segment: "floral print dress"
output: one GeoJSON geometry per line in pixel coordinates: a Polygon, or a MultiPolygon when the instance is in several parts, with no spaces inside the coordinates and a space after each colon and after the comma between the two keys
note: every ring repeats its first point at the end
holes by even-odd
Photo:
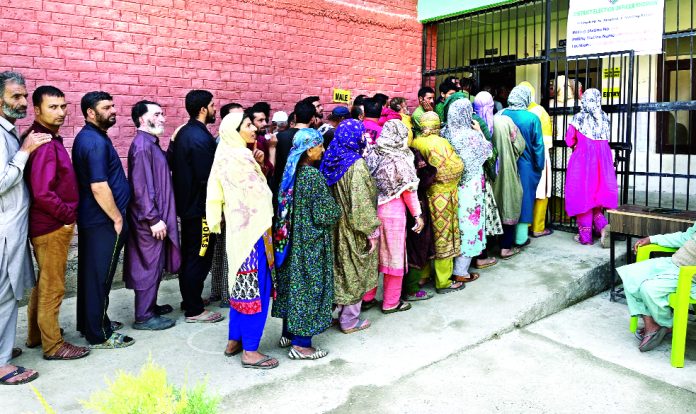
{"type": "Polygon", "coordinates": [[[458,186],[458,197],[459,205],[458,214],[461,242],[461,252],[463,256],[473,257],[479,255],[486,245],[485,184],[483,165],[492,153],[492,145],[484,137],[482,133],[471,128],[473,108],[468,100],[458,100],[451,105],[448,116],[447,137],[464,164],[464,172],[458,186]]]}

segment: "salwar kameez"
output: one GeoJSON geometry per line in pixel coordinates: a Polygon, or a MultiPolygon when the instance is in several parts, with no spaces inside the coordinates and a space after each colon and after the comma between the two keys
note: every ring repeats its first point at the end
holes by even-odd
{"type": "Polygon", "coordinates": [[[268,312],[273,285],[264,236],[255,245],[253,249],[240,268],[237,273],[237,280],[230,301],[229,329],[228,340],[241,342],[244,350],[248,352],[253,352],[258,350],[265,325],[268,312]],[[254,284],[258,286],[259,297],[244,297],[243,291],[248,292],[247,288],[254,284]]]}
{"type": "MultiPolygon", "coordinates": [[[[673,327],[673,316],[668,298],[670,294],[676,291],[680,269],[674,262],[672,257],[659,257],[619,267],[617,271],[622,280],[628,307],[631,316],[651,316],[658,325],[665,327],[673,327]]],[[[696,238],[696,224],[686,231],[669,234],[650,236],[650,242],[664,247],[681,248],[687,242],[696,238]]],[[[691,291],[691,296],[696,297],[696,284],[692,284],[691,291]]]]}

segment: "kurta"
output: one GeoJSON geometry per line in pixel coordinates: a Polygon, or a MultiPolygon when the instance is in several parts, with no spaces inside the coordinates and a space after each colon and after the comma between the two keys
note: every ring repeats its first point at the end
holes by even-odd
{"type": "Polygon", "coordinates": [[[498,209],[503,225],[513,225],[518,223],[520,216],[523,191],[518,170],[518,159],[525,149],[526,143],[517,127],[510,118],[504,115],[495,115],[493,141],[499,152],[499,166],[498,175],[493,185],[493,192],[498,205],[498,209]]]}
{"type": "Polygon", "coordinates": [[[424,222],[424,227],[420,233],[416,233],[411,230],[415,225],[415,219],[409,215],[406,216],[406,227],[407,231],[406,244],[408,263],[410,267],[421,269],[435,256],[435,250],[432,226],[431,213],[429,207],[427,192],[433,184],[437,173],[437,169],[428,163],[420,152],[412,147],[414,155],[414,162],[419,180],[417,195],[422,213],[422,218],[424,222]]]}
{"type": "Polygon", "coordinates": [[[20,152],[19,134],[15,126],[0,115],[0,287],[9,282],[16,299],[21,300],[24,295],[24,290],[32,287],[35,283],[35,277],[30,252],[28,237],[28,222],[30,202],[30,195],[23,178],[24,169],[29,157],[26,152],[20,152]]]}
{"type": "Polygon", "coordinates": [[[459,201],[458,218],[461,241],[460,253],[465,256],[470,257],[479,255],[486,245],[485,222],[485,196],[484,191],[485,181],[483,169],[484,162],[490,157],[492,150],[492,145],[486,141],[482,134],[479,134],[479,140],[466,142],[458,140],[456,136],[451,139],[451,143],[464,164],[464,172],[458,186],[458,197],[459,201]]]}
{"type": "Polygon", "coordinates": [[[273,305],[272,316],[286,319],[290,333],[302,336],[312,336],[322,332],[331,326],[334,284],[333,271],[334,264],[332,243],[333,227],[341,215],[341,211],[327,187],[325,179],[318,169],[310,166],[300,166],[297,171],[297,175],[293,190],[294,198],[290,251],[285,263],[276,271],[277,297],[273,305]]]}
{"type": "Polygon", "coordinates": [[[607,140],[594,140],[585,136],[571,124],[568,128],[566,139],[568,147],[574,148],[569,160],[566,175],[565,197],[567,214],[572,217],[586,212],[594,208],[616,208],[618,201],[618,189],[612,154],[607,140]]]}
{"type": "Polygon", "coordinates": [[[178,272],[181,262],[179,238],[172,178],[165,154],[160,147],[157,137],[139,129],[130,146],[128,156],[128,166],[129,182],[131,194],[127,217],[129,230],[124,259],[123,278],[127,288],[141,290],[151,288],[161,277],[164,269],[172,273],[178,272]],[[152,235],[151,227],[161,220],[167,225],[167,235],[165,240],[157,240],[152,235]]]}
{"type": "Polygon", "coordinates": [[[437,169],[433,184],[427,189],[428,203],[431,217],[435,252],[435,259],[441,259],[451,258],[459,255],[461,243],[459,227],[457,220],[458,200],[457,187],[463,173],[464,166],[462,161],[447,140],[437,135],[419,136],[412,142],[412,147],[418,150],[425,158],[427,162],[437,169]]]}
{"type": "Polygon", "coordinates": [[[517,161],[519,173],[523,191],[521,210],[519,221],[521,223],[531,223],[533,216],[533,209],[536,196],[536,190],[540,180],[542,171],[545,164],[543,136],[541,122],[537,116],[526,110],[514,110],[506,109],[500,113],[511,118],[519,129],[526,143],[526,146],[524,151],[517,161]]]}
{"type": "MultiPolygon", "coordinates": [[[[630,314],[634,316],[651,315],[660,326],[671,327],[673,323],[672,311],[669,305],[668,296],[676,290],[680,269],[673,261],[671,257],[659,257],[623,266],[616,269],[623,282],[624,289],[630,314]]],[[[685,231],[670,234],[650,236],[651,243],[665,247],[680,248],[690,240],[696,240],[696,224],[685,231]]],[[[696,297],[696,282],[691,286],[691,296],[696,297]]]]}
{"type": "Polygon", "coordinates": [[[541,123],[544,146],[544,167],[541,173],[541,177],[536,192],[536,199],[542,199],[547,198],[551,196],[552,180],[552,176],[550,150],[553,145],[553,127],[550,116],[543,107],[533,102],[527,109],[539,118],[541,123]]]}
{"type": "Polygon", "coordinates": [[[334,249],[336,259],[334,263],[334,302],[339,305],[351,305],[360,302],[364,293],[376,287],[378,282],[378,275],[377,268],[378,258],[377,251],[369,253],[368,236],[374,236],[381,223],[377,217],[377,190],[364,159],[358,159],[346,172],[338,182],[330,188],[341,210],[341,216],[334,231],[334,249]]]}

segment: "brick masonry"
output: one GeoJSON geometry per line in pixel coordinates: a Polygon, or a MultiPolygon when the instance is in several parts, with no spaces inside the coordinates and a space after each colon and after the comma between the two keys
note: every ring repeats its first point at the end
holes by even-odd
{"type": "MultiPolygon", "coordinates": [[[[406,96],[413,105],[420,84],[422,27],[416,20],[416,0],[389,1],[385,0],[198,0],[150,0],[130,1],[108,0],[4,0],[0,6],[0,70],[18,70],[27,77],[29,93],[40,84],[52,84],[66,92],[70,114],[62,131],[68,147],[84,121],[79,108],[79,100],[86,91],[104,90],[114,95],[119,112],[118,123],[109,132],[120,155],[124,157],[135,131],[129,116],[131,105],[141,99],[155,99],[163,105],[168,118],[164,141],[187,118],[184,108],[184,96],[190,89],[203,88],[213,91],[218,106],[233,101],[246,106],[261,100],[268,101],[274,110],[291,111],[295,102],[308,95],[319,95],[325,103],[330,102],[333,87],[350,90],[353,96],[382,92],[392,96],[406,96]]],[[[18,124],[26,128],[32,115],[18,124]]]]}

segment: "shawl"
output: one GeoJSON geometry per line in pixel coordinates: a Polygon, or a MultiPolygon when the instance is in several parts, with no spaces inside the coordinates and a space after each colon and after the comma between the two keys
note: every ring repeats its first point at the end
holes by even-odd
{"type": "MultiPolygon", "coordinates": [[[[222,120],[219,128],[220,140],[216,152],[207,186],[206,217],[211,232],[220,234],[223,208],[224,208],[227,234],[235,236],[226,239],[226,248],[229,271],[228,282],[230,287],[235,286],[237,272],[264,233],[271,227],[273,214],[272,195],[262,171],[237,129],[243,120],[243,113],[231,113],[222,120]]],[[[270,267],[272,258],[268,257],[270,267]]]]}
{"type": "Polygon", "coordinates": [[[527,110],[531,103],[532,99],[531,91],[528,87],[522,86],[517,86],[512,89],[509,95],[508,100],[508,109],[513,110],[527,110]]]}
{"type": "Polygon", "coordinates": [[[486,123],[489,131],[492,136],[494,129],[494,120],[493,116],[494,108],[494,100],[491,94],[485,91],[480,91],[476,96],[474,100],[473,106],[475,113],[479,115],[486,123]]]}
{"type": "Polygon", "coordinates": [[[278,200],[278,211],[274,234],[276,263],[277,267],[281,267],[289,251],[289,248],[292,225],[291,226],[294,192],[294,187],[296,176],[297,165],[301,157],[306,151],[323,143],[323,137],[317,130],[310,128],[303,128],[298,131],[293,138],[292,147],[288,156],[287,161],[279,189],[278,200]]]}
{"type": "Polygon", "coordinates": [[[378,125],[382,126],[388,121],[393,119],[397,119],[398,120],[402,119],[401,114],[395,111],[389,107],[384,107],[382,111],[381,116],[378,121],[378,125]]]}
{"type": "Polygon", "coordinates": [[[449,110],[452,103],[458,100],[463,99],[469,100],[467,96],[461,91],[454,93],[447,98],[445,100],[442,106],[442,113],[437,113],[440,117],[443,124],[447,124],[448,114],[449,110]]]}
{"type": "Polygon", "coordinates": [[[356,161],[362,158],[362,154],[367,144],[365,136],[365,127],[361,121],[353,119],[349,119],[341,122],[337,127],[334,134],[334,138],[324,156],[320,168],[321,171],[326,178],[328,187],[336,184],[356,161]]]}
{"type": "Polygon", "coordinates": [[[610,121],[607,115],[601,108],[601,102],[602,98],[599,90],[594,88],[589,88],[583,95],[580,101],[580,112],[573,117],[571,124],[585,136],[593,140],[609,140],[610,136],[610,121]]]}
{"type": "Polygon", "coordinates": [[[464,99],[460,99],[452,103],[450,118],[446,131],[446,138],[454,148],[464,162],[465,171],[462,177],[462,182],[470,180],[479,167],[482,167],[484,163],[492,154],[492,144],[486,140],[482,133],[472,128],[473,114],[473,108],[469,100],[464,99]]]}
{"type": "Polygon", "coordinates": [[[521,212],[523,191],[517,164],[517,160],[524,151],[526,143],[518,128],[507,115],[495,114],[496,126],[494,131],[493,140],[499,150],[500,156],[500,165],[499,174],[493,185],[494,198],[497,203],[502,223],[506,225],[513,225],[518,223],[521,212]]]}
{"type": "Polygon", "coordinates": [[[419,182],[414,165],[414,155],[407,146],[408,128],[400,120],[390,120],[385,123],[382,133],[378,139],[376,146],[366,158],[367,165],[371,175],[375,178],[378,194],[378,205],[384,204],[394,199],[399,198],[404,191],[417,191],[419,182]]]}

